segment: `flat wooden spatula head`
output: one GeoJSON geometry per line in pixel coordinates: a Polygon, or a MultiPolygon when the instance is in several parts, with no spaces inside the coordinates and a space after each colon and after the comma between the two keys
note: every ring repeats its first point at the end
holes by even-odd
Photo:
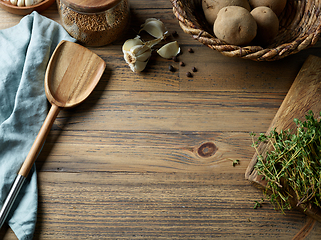
{"type": "Polygon", "coordinates": [[[67,41],[61,41],[55,50],[50,60],[46,71],[45,80],[45,89],[46,95],[50,103],[58,106],[59,107],[68,108],[76,106],[85,100],[93,90],[99,81],[105,69],[106,65],[105,61],[92,51],[78,44],[67,41]]]}

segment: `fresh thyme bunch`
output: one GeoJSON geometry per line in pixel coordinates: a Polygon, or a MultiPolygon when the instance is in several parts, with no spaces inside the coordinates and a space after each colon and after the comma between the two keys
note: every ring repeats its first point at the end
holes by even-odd
{"type": "Polygon", "coordinates": [[[309,111],[305,117],[306,121],[301,121],[293,119],[297,127],[296,132],[293,133],[289,130],[280,131],[279,133],[274,130],[267,136],[261,133],[256,142],[254,139],[255,134],[251,134],[252,136],[253,146],[256,150],[258,156],[258,160],[255,168],[267,183],[265,193],[269,198],[275,209],[279,209],[283,211],[287,209],[291,209],[291,202],[296,201],[298,206],[303,204],[305,210],[313,205],[321,208],[321,122],[314,118],[313,112],[309,111]],[[268,143],[272,146],[272,150],[263,157],[258,151],[257,147],[260,142],[268,143]]]}

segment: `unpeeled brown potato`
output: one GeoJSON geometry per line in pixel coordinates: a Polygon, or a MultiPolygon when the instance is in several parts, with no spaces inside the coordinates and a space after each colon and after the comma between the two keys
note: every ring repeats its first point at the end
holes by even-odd
{"type": "Polygon", "coordinates": [[[236,45],[244,45],[248,44],[255,38],[257,31],[257,25],[255,20],[248,10],[242,7],[236,6],[230,6],[222,8],[218,13],[216,21],[215,21],[213,29],[216,37],[225,42],[229,44],[236,45]]]}
{"type": "Polygon", "coordinates": [[[284,9],[286,5],[287,0],[249,0],[250,5],[252,8],[253,9],[260,6],[265,6],[270,8],[274,11],[277,16],[280,16],[281,13],[284,9]]]}
{"type": "Polygon", "coordinates": [[[248,0],[202,0],[202,6],[206,19],[209,23],[209,24],[213,25],[217,16],[218,12],[224,7],[231,6],[240,6],[245,8],[249,11],[251,11],[251,9],[248,0]]]}
{"type": "Polygon", "coordinates": [[[271,8],[263,6],[255,8],[251,11],[251,13],[255,20],[257,24],[257,34],[255,38],[256,43],[261,45],[263,46],[267,45],[272,42],[278,33],[279,27],[279,21],[277,15],[273,12],[271,8]]]}

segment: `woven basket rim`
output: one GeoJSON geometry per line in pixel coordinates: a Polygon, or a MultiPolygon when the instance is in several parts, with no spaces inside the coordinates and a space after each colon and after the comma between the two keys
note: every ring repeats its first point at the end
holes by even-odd
{"type": "MultiPolygon", "coordinates": [[[[200,27],[198,23],[194,23],[192,20],[187,17],[187,14],[184,8],[185,7],[181,0],[171,0],[173,7],[173,12],[175,16],[178,20],[180,26],[184,32],[192,36],[192,37],[208,47],[221,53],[226,56],[233,57],[239,57],[247,59],[251,59],[257,61],[272,61],[281,59],[285,57],[296,53],[300,51],[313,46],[319,41],[321,32],[321,16],[317,16],[318,24],[316,27],[315,31],[305,33],[291,41],[280,44],[276,46],[270,47],[264,47],[252,45],[246,46],[240,46],[228,44],[220,40],[214,36],[210,33],[200,27]]],[[[300,3],[300,0],[296,1],[300,3]]]]}

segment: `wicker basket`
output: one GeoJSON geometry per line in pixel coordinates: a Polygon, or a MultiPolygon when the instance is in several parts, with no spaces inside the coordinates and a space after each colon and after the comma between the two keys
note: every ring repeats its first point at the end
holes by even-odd
{"type": "Polygon", "coordinates": [[[216,38],[211,27],[206,20],[202,8],[202,0],[170,0],[173,5],[173,11],[183,31],[189,34],[203,44],[215,50],[220,52],[224,55],[232,57],[239,57],[259,61],[271,61],[278,60],[312,46],[316,44],[320,37],[321,25],[321,1],[313,0],[288,0],[285,8],[279,18],[280,26],[279,32],[272,43],[264,48],[260,46],[242,46],[230,45],[216,38]]]}

